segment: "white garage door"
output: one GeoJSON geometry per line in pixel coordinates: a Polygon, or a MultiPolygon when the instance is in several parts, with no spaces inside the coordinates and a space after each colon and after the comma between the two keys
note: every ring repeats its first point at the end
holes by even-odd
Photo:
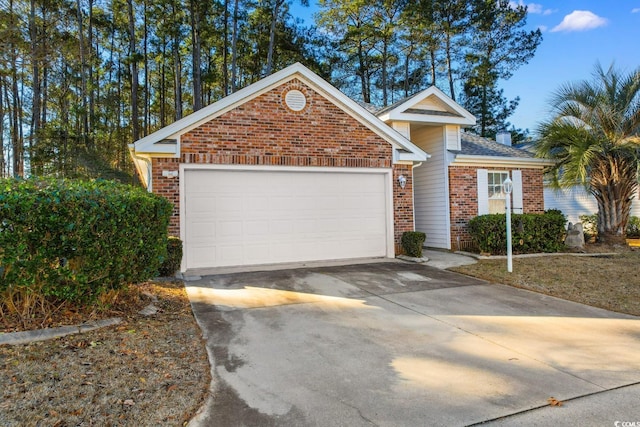
{"type": "Polygon", "coordinates": [[[185,257],[187,269],[211,267],[386,256],[388,219],[386,173],[325,172],[316,170],[312,172],[292,171],[185,169],[184,174],[184,223],[185,257]]]}

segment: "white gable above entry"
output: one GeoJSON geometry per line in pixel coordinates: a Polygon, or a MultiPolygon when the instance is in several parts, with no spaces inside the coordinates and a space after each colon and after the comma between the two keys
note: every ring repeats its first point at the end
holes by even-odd
{"type": "Polygon", "coordinates": [[[434,86],[427,89],[381,110],[376,113],[379,119],[387,123],[399,121],[412,123],[435,124],[470,126],[475,125],[476,121],[475,117],[443,92],[434,86]]]}

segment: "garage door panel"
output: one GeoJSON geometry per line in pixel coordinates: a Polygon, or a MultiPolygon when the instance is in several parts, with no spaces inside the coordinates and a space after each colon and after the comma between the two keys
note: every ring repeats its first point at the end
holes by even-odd
{"type": "Polygon", "coordinates": [[[195,268],[348,258],[385,256],[387,245],[387,199],[385,173],[374,173],[281,171],[185,170],[184,202],[185,226],[185,258],[187,268],[195,268]]]}

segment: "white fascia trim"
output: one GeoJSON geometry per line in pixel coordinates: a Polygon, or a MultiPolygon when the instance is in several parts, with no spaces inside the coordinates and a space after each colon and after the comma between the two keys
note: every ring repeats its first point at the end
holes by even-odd
{"type": "Polygon", "coordinates": [[[142,156],[135,152],[133,144],[129,144],[128,148],[134,162],[135,167],[138,172],[144,186],[148,192],[152,192],[152,163],[151,159],[147,156],[142,156]]]}
{"type": "Polygon", "coordinates": [[[467,155],[457,154],[451,164],[451,165],[458,166],[476,166],[480,165],[485,166],[503,166],[537,168],[541,169],[554,164],[554,162],[547,159],[531,158],[518,158],[502,156],[491,156],[467,155]]]}
{"type": "Polygon", "coordinates": [[[424,122],[424,116],[413,114],[403,114],[405,110],[418,103],[430,96],[434,95],[462,117],[461,119],[452,118],[448,118],[444,122],[436,121],[436,123],[455,124],[462,124],[475,125],[477,119],[473,115],[450,97],[435,86],[432,86],[411,97],[405,102],[400,105],[378,117],[383,121],[392,120],[403,120],[424,122]],[[447,120],[461,120],[460,123],[447,120]]]}
{"type": "Polygon", "coordinates": [[[381,120],[386,121],[390,120],[393,121],[406,121],[414,123],[434,124],[438,125],[445,124],[443,125],[454,124],[464,126],[470,126],[475,125],[476,121],[475,118],[459,117],[443,116],[397,112],[391,112],[380,117],[381,120]]]}
{"type": "Polygon", "coordinates": [[[431,155],[423,151],[424,156],[418,156],[412,152],[403,152],[398,149],[397,150],[394,146],[393,151],[393,159],[392,157],[393,164],[400,164],[408,162],[421,162],[425,161],[431,157],[431,155]]]}

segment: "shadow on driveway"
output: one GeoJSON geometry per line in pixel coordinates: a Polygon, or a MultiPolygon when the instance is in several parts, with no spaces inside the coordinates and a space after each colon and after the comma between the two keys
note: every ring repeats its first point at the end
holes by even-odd
{"type": "Polygon", "coordinates": [[[212,365],[212,393],[204,411],[192,421],[192,425],[263,426],[339,425],[362,426],[468,425],[544,406],[550,396],[563,400],[599,392],[640,381],[640,323],[637,318],[487,282],[421,265],[393,262],[208,276],[186,284],[196,318],[204,333],[212,365]]]}

